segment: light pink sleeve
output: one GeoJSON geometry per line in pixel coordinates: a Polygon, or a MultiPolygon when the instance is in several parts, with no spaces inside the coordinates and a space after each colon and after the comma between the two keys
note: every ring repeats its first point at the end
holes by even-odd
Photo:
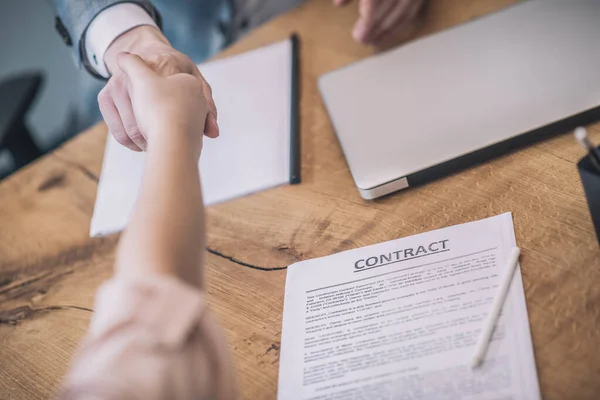
{"type": "Polygon", "coordinates": [[[96,299],[95,312],[88,335],[74,360],[59,398],[64,399],[174,399],[235,399],[235,384],[226,341],[222,333],[208,312],[203,293],[196,289],[176,279],[164,276],[153,276],[133,281],[115,278],[101,286],[96,299]]]}

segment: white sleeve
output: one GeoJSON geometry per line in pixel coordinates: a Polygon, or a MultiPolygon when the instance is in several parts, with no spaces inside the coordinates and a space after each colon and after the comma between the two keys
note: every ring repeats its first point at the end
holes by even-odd
{"type": "Polygon", "coordinates": [[[158,28],[155,22],[149,14],[139,5],[132,3],[119,3],[104,10],[95,17],[90,24],[86,32],[85,39],[85,48],[88,62],[101,76],[108,78],[110,74],[104,62],[104,55],[111,44],[120,36],[124,33],[136,27],[143,25],[150,25],[158,28]]]}

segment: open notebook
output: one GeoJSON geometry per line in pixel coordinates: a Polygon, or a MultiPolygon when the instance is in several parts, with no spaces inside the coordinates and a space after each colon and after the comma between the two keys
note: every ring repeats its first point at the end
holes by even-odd
{"type": "MultiPolygon", "coordinates": [[[[199,69],[212,87],[219,114],[220,136],[217,140],[205,138],[200,163],[201,178],[205,204],[210,205],[287,183],[290,178],[290,137],[292,65],[292,40],[287,40],[230,58],[199,65],[199,69]]],[[[91,236],[105,235],[122,230],[126,225],[138,195],[142,178],[145,154],[132,152],[119,144],[109,134],[90,231],[91,236]]]]}

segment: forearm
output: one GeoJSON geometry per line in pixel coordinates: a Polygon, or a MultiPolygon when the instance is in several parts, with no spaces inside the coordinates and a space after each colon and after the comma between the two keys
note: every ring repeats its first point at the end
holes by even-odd
{"type": "Polygon", "coordinates": [[[163,140],[148,149],[143,181],[140,195],[128,227],[122,237],[117,258],[116,267],[118,274],[135,275],[150,272],[175,276],[191,284],[203,287],[202,270],[205,242],[204,210],[198,168],[198,155],[194,154],[183,135],[168,132],[168,140],[163,140]]]}

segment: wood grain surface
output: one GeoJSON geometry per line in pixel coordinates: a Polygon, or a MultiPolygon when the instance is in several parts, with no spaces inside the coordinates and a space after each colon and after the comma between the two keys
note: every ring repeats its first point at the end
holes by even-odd
{"type": "MultiPolygon", "coordinates": [[[[301,59],[302,185],[279,187],[208,209],[208,253],[206,271],[211,306],[224,328],[236,361],[240,391],[246,399],[274,399],[276,395],[285,273],[285,267],[294,262],[495,215],[507,211],[513,212],[517,241],[522,250],[522,271],[541,390],[545,399],[598,399],[600,384],[600,254],[575,164],[583,153],[570,135],[566,134],[433,183],[370,202],[363,201],[356,190],[315,84],[322,74],[373,54],[374,50],[354,43],[349,33],[356,18],[356,6],[336,10],[327,0],[314,0],[256,30],[220,56],[231,55],[282,39],[297,31],[302,41],[301,59]]],[[[95,290],[111,273],[117,236],[89,239],[89,230],[106,137],[105,125],[97,125],[49,155],[0,183],[0,399],[48,399],[60,382],[92,316],[95,290]]],[[[422,25],[406,36],[411,39],[461,23],[514,3],[510,0],[431,0],[422,25]]],[[[592,138],[600,143],[600,124],[590,126],[592,138]]]]}

